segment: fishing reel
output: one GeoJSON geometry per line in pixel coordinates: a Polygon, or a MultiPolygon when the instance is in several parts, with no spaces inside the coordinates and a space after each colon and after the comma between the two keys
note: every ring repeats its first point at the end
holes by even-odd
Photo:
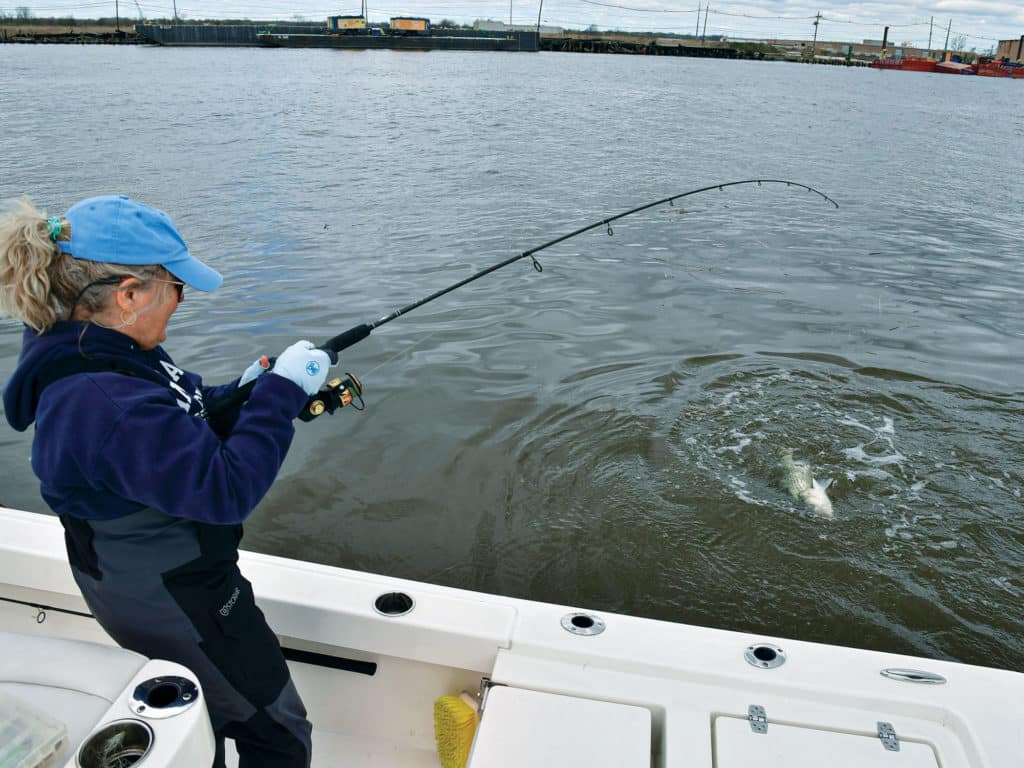
{"type": "Polygon", "coordinates": [[[365,406],[362,396],[363,388],[358,378],[353,373],[346,373],[343,378],[335,378],[329,381],[321,388],[317,394],[311,397],[299,415],[300,420],[308,422],[325,413],[333,414],[336,410],[351,405],[357,410],[363,410],[365,406]]]}

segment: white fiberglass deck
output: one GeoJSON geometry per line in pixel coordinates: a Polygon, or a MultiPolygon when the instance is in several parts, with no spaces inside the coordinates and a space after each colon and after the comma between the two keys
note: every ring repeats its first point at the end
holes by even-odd
{"type": "MultiPolygon", "coordinates": [[[[1024,730],[1013,702],[1024,701],[1024,674],[985,668],[604,614],[605,631],[591,637],[569,633],[561,624],[571,608],[468,592],[245,552],[240,566],[254,584],[258,601],[287,648],[377,664],[373,676],[302,662],[291,666],[313,723],[316,766],[436,766],[431,705],[438,696],[478,689],[482,675],[509,688],[642,709],[649,714],[649,758],[641,763],[659,768],[819,767],[825,759],[835,768],[847,768],[844,758],[861,768],[1018,768],[1024,749],[1024,730]],[[380,615],[372,606],[378,594],[401,590],[415,598],[415,609],[399,618],[380,615]],[[743,652],[760,641],[785,649],[786,663],[770,670],[748,664],[743,652]],[[910,669],[943,677],[945,684],[924,684],[882,677],[886,668],[910,669]],[[878,735],[879,723],[891,724],[900,751],[888,750],[878,735]],[[768,731],[756,734],[749,719],[751,706],[763,707],[768,731]]],[[[85,612],[68,568],[59,522],[50,517],[0,509],[0,597],[85,612]]],[[[37,609],[0,600],[0,629],[103,640],[105,636],[92,619],[49,610],[44,624],[36,624],[37,609]]],[[[581,767],[587,764],[584,737],[576,735],[581,767]]],[[[497,768],[482,757],[471,768],[497,768]]]]}

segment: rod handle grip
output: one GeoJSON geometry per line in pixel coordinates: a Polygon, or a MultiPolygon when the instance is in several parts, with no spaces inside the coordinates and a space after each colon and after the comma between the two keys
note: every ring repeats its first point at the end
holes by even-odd
{"type": "MultiPolygon", "coordinates": [[[[368,337],[372,330],[370,326],[364,323],[351,328],[325,342],[320,348],[328,353],[334,365],[338,360],[338,353],[368,337]]],[[[207,409],[208,417],[216,418],[231,408],[239,405],[247,400],[257,380],[253,380],[235,390],[220,400],[209,405],[207,409]]],[[[265,369],[272,368],[276,358],[269,358],[262,356],[261,363],[265,369]]]]}
{"type": "Polygon", "coordinates": [[[372,329],[365,323],[353,327],[330,339],[320,347],[332,355],[332,362],[337,362],[336,354],[364,339],[370,335],[372,329]]]}

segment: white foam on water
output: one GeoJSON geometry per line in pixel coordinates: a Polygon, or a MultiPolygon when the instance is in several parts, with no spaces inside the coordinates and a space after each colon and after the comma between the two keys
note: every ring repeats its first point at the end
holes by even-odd
{"type": "Polygon", "coordinates": [[[839,423],[844,425],[856,427],[872,433],[875,433],[874,429],[850,417],[845,417],[840,419],[839,418],[839,423]]]}
{"type": "Polygon", "coordinates": [[[899,539],[905,541],[910,541],[914,539],[913,534],[909,529],[911,526],[911,522],[904,517],[900,520],[895,522],[886,528],[884,532],[886,537],[892,539],[899,539]]]}
{"type": "Polygon", "coordinates": [[[839,419],[839,423],[844,425],[851,426],[867,431],[877,436],[888,435],[895,435],[894,420],[888,416],[882,416],[882,425],[878,427],[873,427],[865,424],[851,417],[847,416],[839,419]]]}
{"type": "Polygon", "coordinates": [[[851,483],[856,481],[859,477],[866,477],[879,480],[885,480],[894,478],[891,474],[877,467],[870,467],[863,470],[846,470],[844,473],[846,477],[851,483]]]}
{"type": "Polygon", "coordinates": [[[768,502],[756,498],[752,496],[747,492],[742,490],[735,491],[735,496],[743,502],[757,506],[769,506],[768,502]]]}
{"type": "Polygon", "coordinates": [[[736,390],[726,393],[719,405],[719,407],[729,407],[734,399],[740,395],[740,392],[736,390]]]}
{"type": "Polygon", "coordinates": [[[733,437],[739,437],[739,441],[736,445],[723,446],[715,449],[715,452],[720,455],[726,452],[732,452],[739,455],[744,448],[751,444],[752,440],[750,437],[740,435],[733,433],[733,437]]]}
{"type": "Polygon", "coordinates": [[[850,448],[844,449],[844,454],[848,459],[876,466],[889,466],[895,464],[902,464],[907,458],[898,452],[888,455],[873,456],[865,452],[864,448],[864,444],[850,448]]]}
{"type": "Polygon", "coordinates": [[[733,492],[736,498],[746,503],[756,506],[770,506],[769,502],[754,497],[747,489],[747,482],[735,476],[729,476],[729,483],[733,488],[733,492]]]}
{"type": "Polygon", "coordinates": [[[908,501],[921,501],[921,491],[927,486],[928,482],[927,480],[921,480],[912,484],[908,490],[907,497],[908,501]]]}

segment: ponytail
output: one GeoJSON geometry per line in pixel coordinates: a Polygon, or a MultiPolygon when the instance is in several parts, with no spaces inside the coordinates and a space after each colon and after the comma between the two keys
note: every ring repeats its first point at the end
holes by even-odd
{"type": "Polygon", "coordinates": [[[50,329],[59,320],[70,320],[77,306],[85,310],[82,319],[87,319],[105,307],[113,286],[92,284],[109,277],[131,276],[144,280],[151,277],[159,268],[147,266],[135,267],[78,259],[60,250],[54,240],[71,241],[71,224],[65,219],[48,219],[44,213],[35,208],[27,197],[21,197],[14,212],[0,217],[0,313],[16,318],[41,334],[50,329]]]}
{"type": "MultiPolygon", "coordinates": [[[[52,291],[51,271],[63,255],[50,236],[50,230],[45,215],[36,209],[26,197],[21,197],[15,211],[0,220],[0,311],[21,320],[41,334],[56,322],[58,309],[52,291]]],[[[61,220],[61,231],[57,239],[70,239],[70,224],[61,220]]]]}

